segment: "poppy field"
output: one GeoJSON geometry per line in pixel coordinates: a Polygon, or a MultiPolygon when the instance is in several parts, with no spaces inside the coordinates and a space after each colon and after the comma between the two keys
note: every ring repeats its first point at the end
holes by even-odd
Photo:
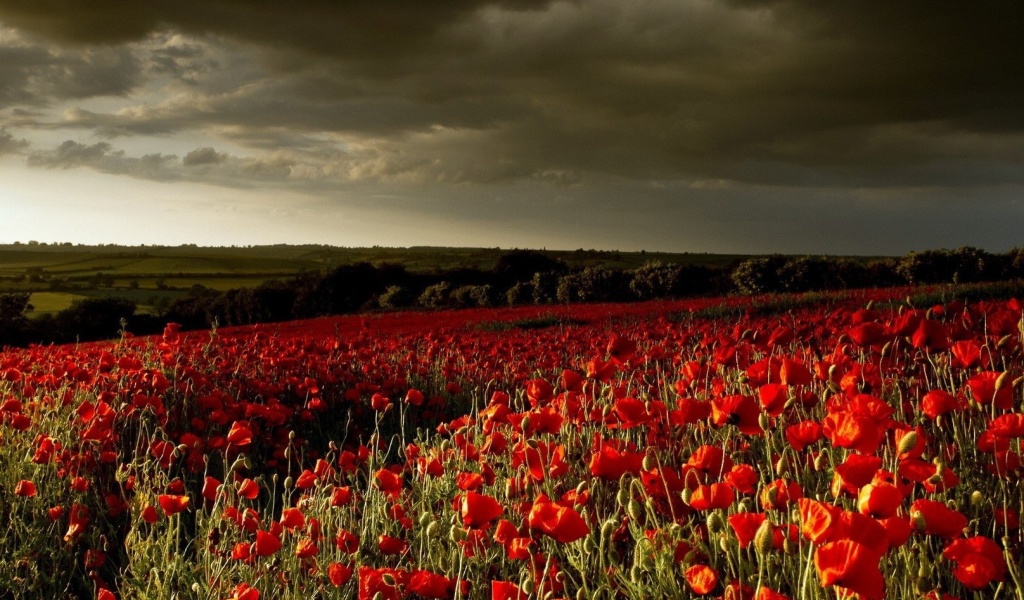
{"type": "Polygon", "coordinates": [[[796,598],[1024,598],[1022,443],[1024,436],[1024,304],[1014,299],[916,305],[898,289],[821,296],[760,311],[756,299],[696,300],[623,305],[585,305],[356,316],[184,333],[171,323],[161,336],[76,345],[7,349],[0,355],[0,597],[251,600],[277,598],[441,599],[796,598]]]}

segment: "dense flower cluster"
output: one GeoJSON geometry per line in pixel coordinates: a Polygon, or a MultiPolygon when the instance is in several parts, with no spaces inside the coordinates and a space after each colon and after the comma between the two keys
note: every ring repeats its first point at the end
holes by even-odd
{"type": "Polygon", "coordinates": [[[9,520],[0,529],[0,587],[36,597],[168,598],[191,594],[206,598],[630,598],[646,597],[803,598],[967,597],[974,592],[1021,594],[1021,553],[1024,309],[1017,300],[913,306],[879,294],[827,299],[764,312],[730,299],[736,311],[718,318],[694,316],[710,302],[521,309],[483,310],[322,320],[185,335],[170,324],[162,337],[114,342],[0,352],[0,507],[9,520]]]}

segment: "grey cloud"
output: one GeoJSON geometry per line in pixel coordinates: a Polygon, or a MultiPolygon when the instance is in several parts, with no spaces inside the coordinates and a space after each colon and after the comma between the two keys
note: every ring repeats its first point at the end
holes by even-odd
{"type": "MultiPolygon", "coordinates": [[[[785,186],[838,187],[1005,185],[1021,182],[1024,153],[1024,60],[1024,4],[986,1],[969,7],[947,0],[932,3],[664,0],[635,3],[606,0],[503,2],[469,0],[441,3],[275,3],[183,0],[177,3],[101,3],[98,7],[65,0],[43,8],[23,0],[0,0],[0,20],[55,40],[82,43],[134,43],[137,55],[119,57],[111,47],[81,63],[104,82],[95,89],[68,87],[63,94],[115,94],[138,88],[138,69],[154,80],[164,76],[187,86],[108,114],[77,108],[49,126],[82,128],[105,136],[166,134],[191,130],[211,132],[265,153],[282,150],[304,178],[477,182],[529,179],[572,185],[600,173],[630,179],[718,180],[785,186]]],[[[0,83],[0,103],[28,88],[23,71],[15,71],[10,87],[0,83]]],[[[281,174],[281,166],[258,172],[281,174]]]]}
{"type": "Polygon", "coordinates": [[[204,147],[192,151],[186,154],[182,160],[183,166],[190,167],[222,163],[227,158],[226,155],[219,153],[212,147],[204,147]]]}
{"type": "Polygon", "coordinates": [[[28,147],[29,143],[23,139],[17,139],[5,129],[0,126],[0,156],[7,154],[16,153],[21,151],[28,147]]]}

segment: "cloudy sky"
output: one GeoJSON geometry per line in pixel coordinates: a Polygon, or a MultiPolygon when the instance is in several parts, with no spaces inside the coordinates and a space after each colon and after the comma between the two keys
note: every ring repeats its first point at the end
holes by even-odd
{"type": "Polygon", "coordinates": [[[450,245],[762,253],[900,254],[915,249],[971,245],[1001,252],[1024,242],[1024,4],[1009,0],[903,2],[830,0],[288,0],[0,0],[0,241],[202,244],[324,243],[347,246],[450,245]]]}

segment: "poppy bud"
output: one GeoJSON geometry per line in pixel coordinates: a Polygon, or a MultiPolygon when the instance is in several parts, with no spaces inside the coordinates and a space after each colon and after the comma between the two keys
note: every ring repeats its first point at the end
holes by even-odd
{"type": "Polygon", "coordinates": [[[644,471],[653,471],[657,466],[657,459],[653,449],[648,449],[648,450],[643,459],[642,463],[642,467],[644,471]]]}
{"type": "Polygon", "coordinates": [[[719,545],[722,551],[727,553],[731,552],[734,545],[738,547],[738,541],[724,534],[719,537],[719,545]]]}
{"type": "Polygon", "coordinates": [[[684,488],[681,494],[681,498],[685,504],[690,505],[690,500],[692,496],[693,490],[689,488],[684,488]]]}
{"type": "Polygon", "coordinates": [[[821,452],[814,458],[813,463],[814,469],[819,472],[823,469],[825,461],[828,455],[824,452],[821,452]]]}
{"type": "Polygon", "coordinates": [[[981,507],[984,503],[984,497],[982,493],[978,490],[974,490],[970,497],[970,501],[971,505],[977,507],[981,507]]]}
{"type": "Polygon", "coordinates": [[[774,549],[774,527],[770,521],[766,519],[761,524],[756,532],[753,540],[755,552],[760,556],[766,555],[774,549]]]}
{"type": "Polygon", "coordinates": [[[290,430],[288,434],[288,437],[289,441],[294,441],[296,437],[296,433],[294,430],[290,430]]]}
{"type": "Polygon", "coordinates": [[[528,431],[531,423],[530,415],[523,416],[521,423],[521,431],[526,432],[528,431]]]}
{"type": "Polygon", "coordinates": [[[786,554],[792,554],[796,553],[799,549],[799,545],[788,537],[785,537],[783,543],[783,549],[786,554]]]}
{"type": "MultiPolygon", "coordinates": [[[[997,349],[1002,349],[1008,345],[1013,338],[1013,335],[1007,334],[998,341],[996,345],[997,349]]],[[[999,389],[997,384],[997,390],[999,389]]]]}
{"type": "Polygon", "coordinates": [[[924,532],[927,526],[927,522],[924,514],[919,511],[911,511],[911,522],[917,531],[924,532]]]}
{"type": "Polygon", "coordinates": [[[602,539],[606,539],[611,537],[618,526],[618,524],[614,520],[610,519],[603,523],[601,530],[601,535],[602,539]]]}
{"type": "Polygon", "coordinates": [[[788,478],[789,474],[789,461],[784,454],[776,463],[775,468],[778,477],[784,478],[788,478]]]}
{"type": "Polygon", "coordinates": [[[900,440],[896,450],[898,455],[910,452],[917,444],[919,437],[916,431],[912,430],[903,436],[900,440]]]}
{"type": "Polygon", "coordinates": [[[880,353],[882,357],[886,357],[890,354],[892,347],[892,341],[888,341],[883,347],[880,353]]]}
{"type": "Polygon", "coordinates": [[[635,521],[639,523],[643,520],[644,514],[642,505],[634,499],[628,501],[627,514],[635,521]]]}
{"type": "Polygon", "coordinates": [[[710,514],[707,519],[707,524],[708,530],[712,533],[717,533],[723,530],[725,526],[725,522],[721,515],[717,511],[710,514]]]}
{"type": "Polygon", "coordinates": [[[767,413],[761,412],[758,417],[758,423],[760,427],[764,430],[768,430],[770,427],[770,417],[767,413]]]}
{"type": "Polygon", "coordinates": [[[997,392],[1004,388],[1007,384],[1009,380],[1009,371],[1003,371],[998,377],[995,383],[995,388],[996,392],[997,392]]]}
{"type": "Polygon", "coordinates": [[[438,521],[432,521],[426,526],[425,533],[428,540],[436,536],[437,530],[439,526],[438,521]]]}
{"type": "Polygon", "coordinates": [[[294,485],[294,479],[290,476],[289,476],[285,478],[284,483],[284,488],[286,489],[290,489],[295,486],[294,485]]]}
{"type": "Polygon", "coordinates": [[[589,483],[586,481],[582,481],[576,486],[575,491],[576,495],[579,496],[585,493],[589,487],[589,483]]]}
{"type": "Polygon", "coordinates": [[[383,593],[378,591],[374,595],[372,599],[373,600],[384,600],[384,598],[383,593]]]}
{"type": "Polygon", "coordinates": [[[620,507],[625,507],[629,502],[631,500],[628,487],[620,487],[616,498],[617,502],[620,507]]]}
{"type": "Polygon", "coordinates": [[[457,525],[453,525],[450,530],[449,534],[449,538],[452,542],[456,542],[464,541],[467,537],[466,531],[457,525]]]}
{"type": "Polygon", "coordinates": [[[589,536],[584,539],[584,550],[585,554],[589,555],[593,553],[597,548],[597,546],[592,537],[589,536]]]}

